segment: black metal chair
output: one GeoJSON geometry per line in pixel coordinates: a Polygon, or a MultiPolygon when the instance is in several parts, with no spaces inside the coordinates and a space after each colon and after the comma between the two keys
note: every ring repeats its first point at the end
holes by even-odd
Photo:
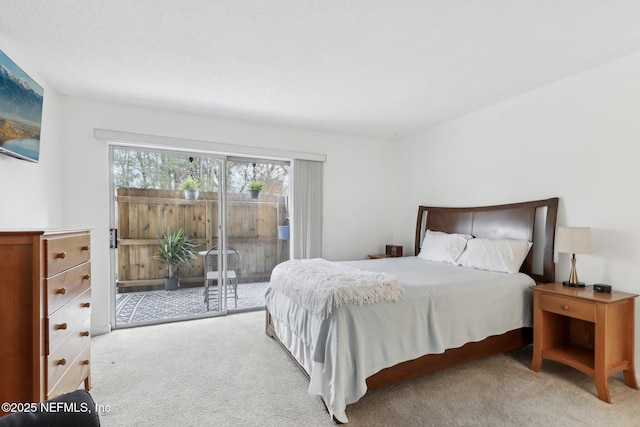
{"type": "MultiPolygon", "coordinates": [[[[220,255],[219,247],[215,246],[207,251],[204,261],[204,281],[205,285],[204,294],[204,301],[209,312],[212,304],[218,303],[218,312],[220,309],[220,290],[218,284],[219,271],[218,270],[218,258],[220,255]]],[[[231,246],[226,245],[226,280],[227,296],[233,296],[235,309],[237,306],[237,300],[238,296],[237,291],[238,279],[240,276],[240,256],[238,251],[231,246]]]]}

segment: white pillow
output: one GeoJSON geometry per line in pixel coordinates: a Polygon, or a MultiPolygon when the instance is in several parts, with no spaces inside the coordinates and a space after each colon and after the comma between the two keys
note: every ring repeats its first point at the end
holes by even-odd
{"type": "Polygon", "coordinates": [[[478,269],[510,273],[518,273],[533,243],[525,240],[476,238],[469,241],[464,252],[458,259],[458,265],[478,269]]]}
{"type": "Polygon", "coordinates": [[[448,233],[427,230],[424,237],[418,257],[424,259],[433,261],[444,262],[455,264],[458,257],[462,254],[469,239],[472,239],[472,236],[464,234],[448,233]]]}

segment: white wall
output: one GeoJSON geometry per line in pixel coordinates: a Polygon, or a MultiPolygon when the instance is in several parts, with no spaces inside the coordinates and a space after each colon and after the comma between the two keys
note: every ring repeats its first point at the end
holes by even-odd
{"type": "Polygon", "coordinates": [[[66,227],[93,227],[92,246],[93,324],[95,333],[108,331],[111,306],[110,298],[108,230],[109,226],[109,181],[108,146],[94,138],[94,128],[179,138],[275,149],[326,154],[324,212],[323,257],[333,260],[362,259],[368,254],[381,252],[392,236],[391,223],[392,207],[384,201],[391,189],[391,182],[385,177],[392,148],[389,142],[333,134],[259,125],[200,116],[86,100],[62,96],[63,173],[63,218],[66,227]]]}
{"type": "MultiPolygon", "coordinates": [[[[418,204],[461,206],[497,204],[560,196],[559,226],[592,226],[595,254],[577,256],[577,270],[580,280],[588,284],[609,283],[617,290],[640,294],[640,281],[635,277],[640,262],[640,80],[640,52],[436,127],[406,139],[399,144],[396,161],[397,189],[394,235],[405,245],[411,244],[418,204]]],[[[556,280],[568,280],[570,263],[568,255],[561,254],[557,260],[556,280]]],[[[640,365],[640,319],[639,300],[636,304],[636,366],[640,365]]]]}
{"type": "Polygon", "coordinates": [[[35,65],[31,63],[17,51],[0,39],[0,49],[25,72],[44,88],[44,100],[41,130],[40,160],[37,164],[0,155],[0,225],[0,229],[33,228],[49,228],[59,226],[61,222],[60,177],[61,148],[59,120],[60,114],[59,97],[38,74],[35,65]]]}

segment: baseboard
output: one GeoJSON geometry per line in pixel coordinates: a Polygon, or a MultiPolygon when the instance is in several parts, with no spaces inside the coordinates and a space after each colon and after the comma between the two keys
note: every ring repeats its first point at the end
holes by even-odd
{"type": "Polygon", "coordinates": [[[107,325],[92,325],[91,332],[92,336],[96,336],[109,333],[112,329],[110,324],[105,324],[107,325]]]}

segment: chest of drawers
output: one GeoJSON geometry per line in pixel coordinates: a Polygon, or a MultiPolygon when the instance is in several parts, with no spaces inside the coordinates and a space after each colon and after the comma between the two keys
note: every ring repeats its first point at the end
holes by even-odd
{"type": "Polygon", "coordinates": [[[0,402],[39,402],[76,389],[83,384],[86,389],[90,388],[91,273],[90,252],[90,235],[89,230],[41,231],[0,231],[0,347],[0,402]]]}

